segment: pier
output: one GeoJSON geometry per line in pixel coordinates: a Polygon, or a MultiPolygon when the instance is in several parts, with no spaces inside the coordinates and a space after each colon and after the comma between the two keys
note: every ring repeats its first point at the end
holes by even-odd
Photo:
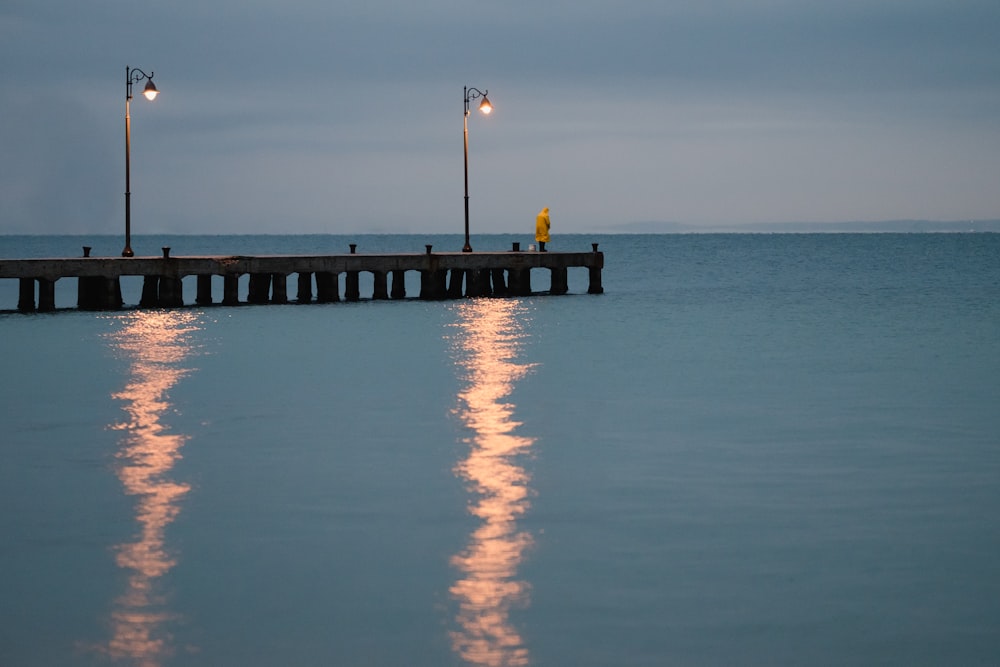
{"type": "Polygon", "coordinates": [[[436,300],[484,296],[529,296],[533,293],[532,270],[548,273],[547,295],[568,294],[568,268],[579,267],[587,268],[589,294],[602,294],[603,254],[594,242],[591,252],[522,252],[516,242],[509,252],[434,252],[429,244],[422,253],[358,254],[354,243],[347,254],[328,255],[190,256],[172,256],[169,248],[163,248],[162,256],[132,257],[90,257],[86,246],[82,258],[0,259],[0,279],[19,280],[17,311],[26,312],[47,312],[55,310],[55,282],[63,278],[77,278],[77,308],[84,310],[116,310],[124,307],[120,279],[124,276],[142,276],[143,284],[139,308],[166,308],[219,305],[351,302],[362,300],[359,277],[362,272],[372,273],[370,300],[406,299],[405,272],[420,272],[419,299],[436,300]],[[182,280],[193,275],[198,283],[195,304],[184,304],[182,280]],[[239,301],[239,279],[249,275],[249,288],[246,301],[239,301]],[[222,295],[212,293],[213,276],[222,276],[222,295]],[[289,277],[293,277],[294,298],[290,298],[289,277]]]}

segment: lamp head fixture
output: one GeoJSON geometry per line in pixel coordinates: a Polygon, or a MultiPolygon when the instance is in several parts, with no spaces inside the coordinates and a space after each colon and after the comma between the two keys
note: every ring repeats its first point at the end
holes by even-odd
{"type": "Polygon", "coordinates": [[[159,92],[154,83],[152,79],[153,78],[149,78],[144,88],[143,94],[147,99],[151,101],[155,99],[159,92]]]}
{"type": "Polygon", "coordinates": [[[493,107],[487,96],[487,91],[482,91],[476,88],[466,87],[464,103],[465,115],[468,116],[470,111],[470,101],[481,97],[482,99],[479,105],[479,109],[484,115],[488,115],[492,111],[493,107]]]}
{"type": "Polygon", "coordinates": [[[147,73],[140,69],[126,66],[126,101],[132,100],[132,90],[133,84],[146,80],[146,83],[143,90],[143,95],[146,99],[151,101],[155,99],[159,92],[153,81],[153,72],[147,73]]]}

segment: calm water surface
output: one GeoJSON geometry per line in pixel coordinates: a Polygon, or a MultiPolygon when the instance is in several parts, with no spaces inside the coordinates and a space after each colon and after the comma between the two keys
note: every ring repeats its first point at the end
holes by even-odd
{"type": "MultiPolygon", "coordinates": [[[[1000,236],[991,234],[639,235],[554,237],[553,250],[605,250],[604,296],[588,296],[586,270],[569,271],[570,296],[435,302],[382,302],[28,315],[1,313],[4,418],[0,443],[0,666],[429,665],[996,665],[1000,653],[1000,236]]],[[[458,236],[136,237],[138,254],[273,253],[404,251],[461,246],[458,236]]],[[[97,255],[115,255],[118,238],[0,237],[0,256],[75,256],[89,244],[97,255]]],[[[0,310],[17,306],[17,281],[0,281],[0,310]]],[[[57,282],[57,306],[74,305],[75,283],[57,282]]],[[[476,249],[508,249],[514,236],[480,238],[476,249]]],[[[137,303],[142,283],[125,281],[125,302],[137,303]]]]}

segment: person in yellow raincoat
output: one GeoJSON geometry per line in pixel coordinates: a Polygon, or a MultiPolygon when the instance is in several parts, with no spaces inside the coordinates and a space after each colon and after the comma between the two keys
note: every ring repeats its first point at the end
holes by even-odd
{"type": "Polygon", "coordinates": [[[549,208],[545,207],[537,214],[536,221],[535,238],[539,245],[539,251],[546,252],[545,244],[550,241],[550,223],[549,208]]]}

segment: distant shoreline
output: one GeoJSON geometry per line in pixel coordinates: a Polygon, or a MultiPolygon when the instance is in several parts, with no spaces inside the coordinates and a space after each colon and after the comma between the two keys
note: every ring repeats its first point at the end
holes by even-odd
{"type": "Polygon", "coordinates": [[[607,233],[984,233],[1000,232],[1000,219],[986,220],[954,221],[913,220],[899,220],[860,222],[797,222],[696,225],[683,223],[661,222],[641,222],[629,223],[609,228],[607,233]]]}
{"type": "MultiPolygon", "coordinates": [[[[778,233],[801,234],[870,233],[1000,233],[1000,219],[964,221],[900,220],[861,222],[790,222],[772,223],[692,224],[673,222],[632,222],[561,232],[561,236],[587,235],[684,234],[768,234],[778,233]]],[[[230,236],[238,237],[277,236],[412,236],[445,237],[455,236],[454,232],[428,231],[391,231],[269,232],[216,233],[164,232],[155,231],[137,235],[145,237],[230,236]]],[[[119,236],[117,232],[68,232],[32,233],[0,231],[0,237],[41,237],[56,236],[93,238],[119,236]]],[[[497,231],[477,234],[481,236],[523,236],[521,231],[497,231]]]]}

